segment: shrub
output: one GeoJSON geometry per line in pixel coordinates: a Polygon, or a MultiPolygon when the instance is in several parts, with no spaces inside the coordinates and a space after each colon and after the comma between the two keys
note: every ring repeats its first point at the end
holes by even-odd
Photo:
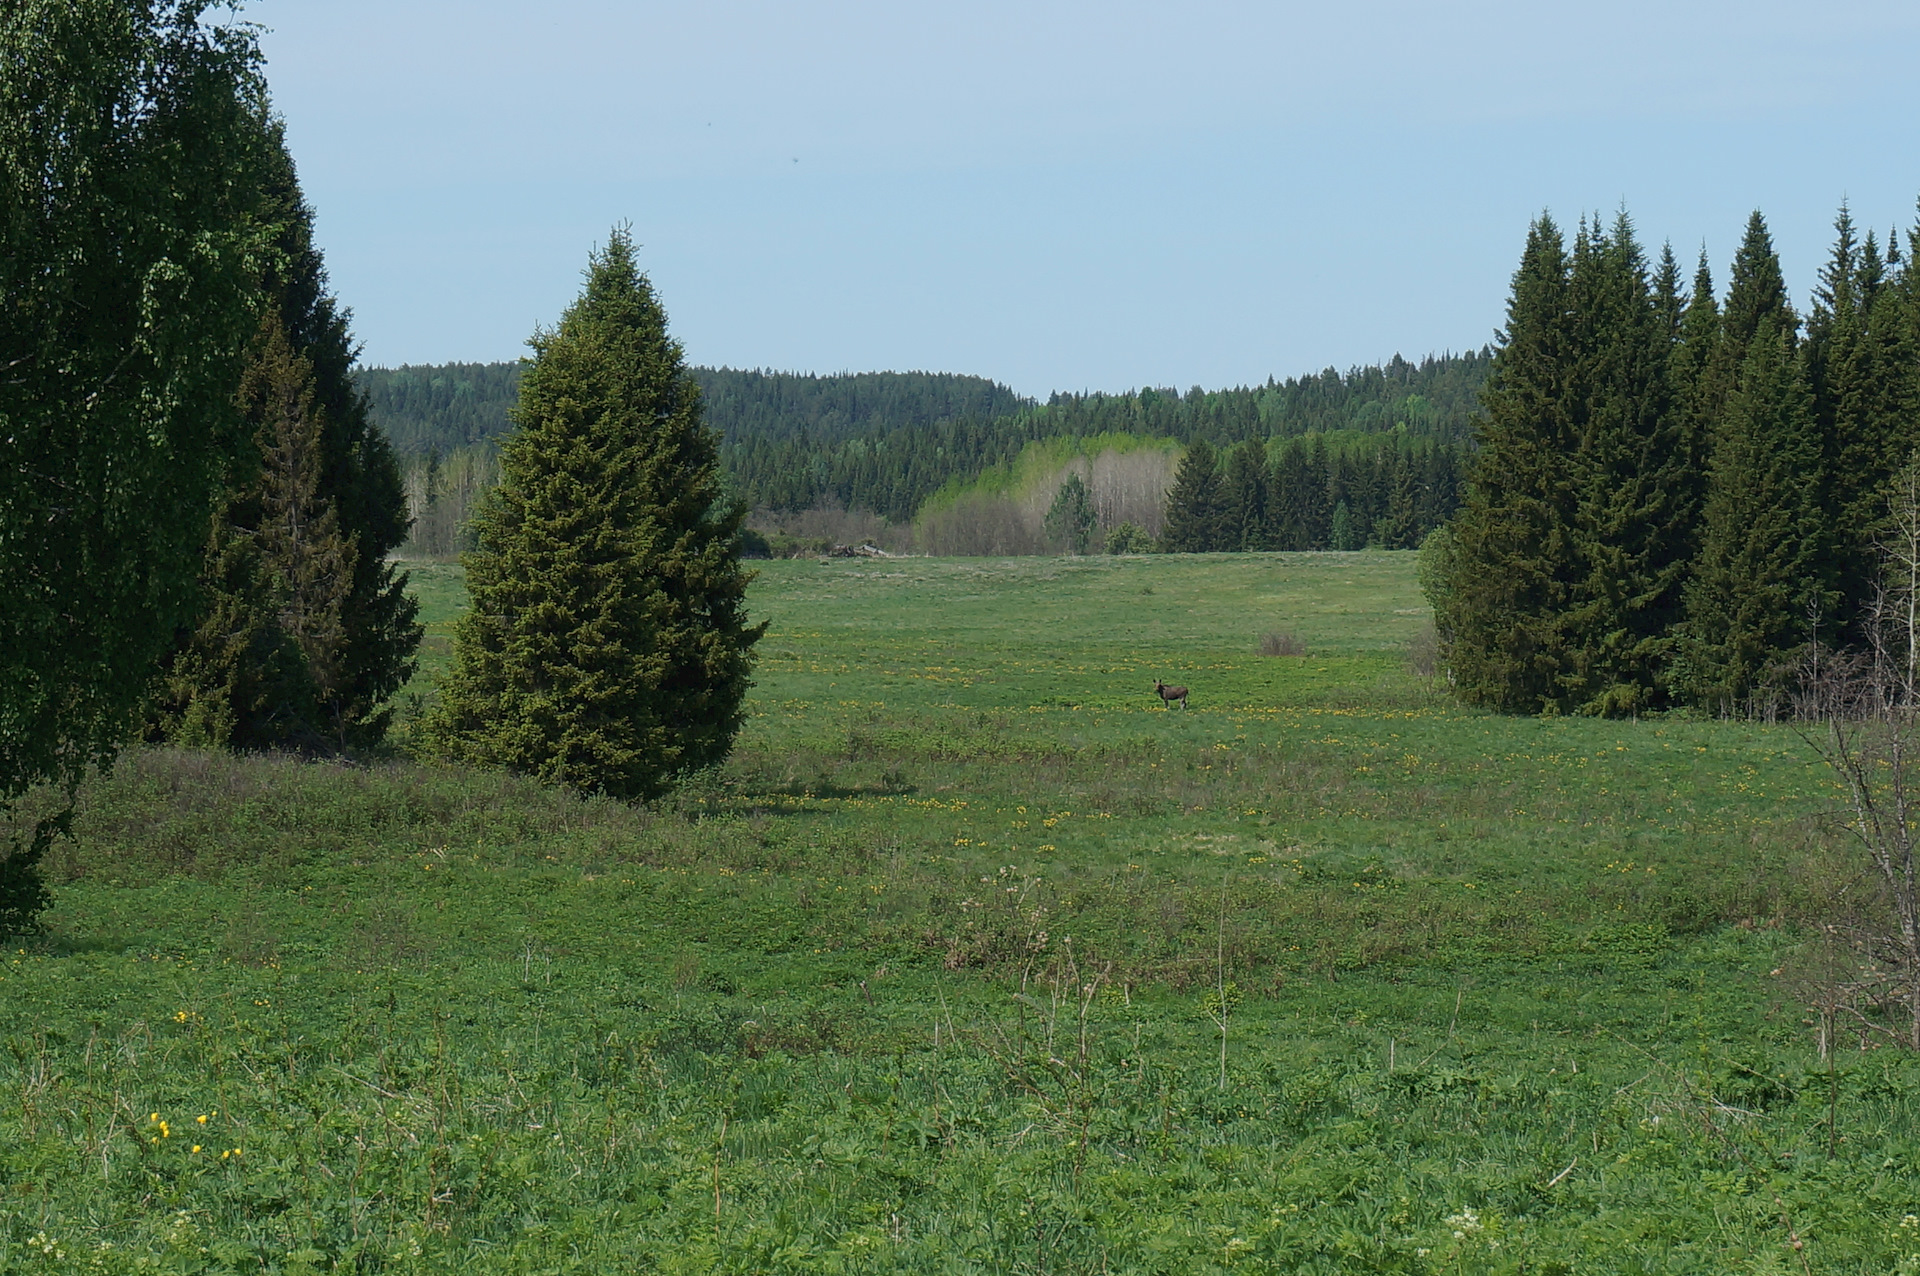
{"type": "Polygon", "coordinates": [[[1290,631],[1284,632],[1269,632],[1263,635],[1259,644],[1259,654],[1266,657],[1305,657],[1308,653],[1305,643],[1295,634],[1290,631]]]}

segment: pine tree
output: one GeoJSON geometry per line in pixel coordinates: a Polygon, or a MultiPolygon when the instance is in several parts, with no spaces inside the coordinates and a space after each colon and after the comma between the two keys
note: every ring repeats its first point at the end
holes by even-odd
{"type": "Polygon", "coordinates": [[[1210,552],[1220,549],[1224,539],[1222,528],[1226,513],[1222,476],[1218,472],[1216,452],[1206,440],[1198,439],[1188,448],[1176,472],[1174,484],[1168,491],[1162,542],[1167,552],[1210,552]]]}
{"type": "Polygon", "coordinates": [[[753,647],[766,628],[747,624],[743,598],[749,577],[733,554],[744,511],[721,501],[716,435],[702,423],[700,396],[649,282],[637,267],[628,233],[618,229],[590,263],[585,289],[554,329],[538,332],[520,388],[517,431],[503,448],[501,479],[476,523],[477,548],[465,557],[472,606],[457,630],[455,661],[430,733],[455,758],[517,770],[574,789],[634,800],[658,797],[681,775],[723,760],[742,721],[753,647]]]}
{"type": "Polygon", "coordinates": [[[1543,215],[1531,225],[1477,424],[1480,446],[1463,506],[1453,525],[1453,577],[1443,595],[1429,600],[1445,612],[1436,623],[1451,638],[1447,657],[1457,691],[1467,700],[1509,711],[1532,712],[1562,704],[1562,621],[1574,568],[1571,545],[1575,478],[1569,459],[1576,443],[1564,393],[1573,356],[1567,255],[1562,234],[1549,216],[1543,215]]]}

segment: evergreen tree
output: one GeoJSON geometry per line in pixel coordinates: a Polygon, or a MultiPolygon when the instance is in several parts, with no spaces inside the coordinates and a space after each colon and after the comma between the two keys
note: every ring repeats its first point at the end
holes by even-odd
{"type": "Polygon", "coordinates": [[[1211,552],[1222,548],[1224,537],[1222,527],[1226,514],[1223,480],[1218,470],[1216,453],[1209,443],[1200,438],[1190,446],[1180,462],[1173,485],[1168,492],[1162,542],[1167,552],[1211,552]]]}
{"type": "Polygon", "coordinates": [[[1049,539],[1076,555],[1088,554],[1096,524],[1096,515],[1090,492],[1078,473],[1070,473],[1058,490],[1044,521],[1044,528],[1049,539]]]}
{"type": "Polygon", "coordinates": [[[749,577],[733,554],[744,511],[721,502],[716,435],[702,423],[700,397],[649,282],[637,268],[629,235],[618,229],[590,263],[585,289],[554,329],[537,333],[520,388],[518,423],[502,454],[502,478],[476,523],[477,548],[465,558],[472,606],[457,630],[455,658],[431,732],[449,754],[473,762],[502,766],[576,789],[636,800],[658,797],[682,774],[723,760],[742,721],[753,647],[766,628],[747,624],[743,598],[749,577]]]}
{"type": "Polygon", "coordinates": [[[1330,548],[1337,551],[1352,551],[1362,547],[1363,542],[1356,531],[1350,508],[1343,498],[1335,505],[1330,526],[1330,548]]]}
{"type": "Polygon", "coordinates": [[[1622,714],[1653,706],[1659,696],[1673,626],[1681,619],[1690,512],[1677,492],[1688,481],[1670,401],[1666,371],[1679,310],[1670,253],[1652,287],[1629,220],[1623,211],[1608,232],[1594,226],[1581,235],[1569,276],[1574,354],[1565,398],[1573,440],[1574,509],[1569,542],[1573,572],[1560,628],[1559,707],[1587,713],[1622,714]]]}
{"type": "Polygon", "coordinates": [[[1762,684],[1771,665],[1810,636],[1809,612],[1819,609],[1818,503],[1806,480],[1819,469],[1820,454],[1813,426],[1811,397],[1794,355],[1792,335],[1768,314],[1747,345],[1747,355],[1717,425],[1700,555],[1685,589],[1687,613],[1675,679],[1694,702],[1724,712],[1737,711],[1762,684]]]}
{"type": "Polygon", "coordinates": [[[1888,484],[1911,449],[1916,410],[1920,408],[1920,363],[1902,298],[1872,233],[1858,243],[1849,211],[1843,206],[1836,220],[1836,243],[1817,289],[1803,349],[1816,429],[1824,444],[1824,511],[1833,559],[1828,573],[1840,601],[1834,627],[1848,632],[1871,598],[1878,572],[1878,542],[1885,528],[1888,484]]]}
{"type": "Polygon", "coordinates": [[[1432,598],[1440,631],[1451,636],[1447,656],[1457,691],[1467,700],[1509,711],[1532,712],[1561,705],[1563,661],[1561,620],[1568,602],[1568,584],[1575,576],[1572,548],[1575,479],[1570,460],[1576,442],[1565,393],[1573,356],[1567,256],[1563,236],[1550,217],[1544,214],[1531,225],[1477,424],[1480,445],[1462,509],[1453,523],[1452,578],[1442,596],[1432,598]]]}
{"type": "Polygon", "coordinates": [[[1419,524],[1419,494],[1418,471],[1407,451],[1396,447],[1389,463],[1388,494],[1386,510],[1377,531],[1381,546],[1387,549],[1409,549],[1418,547],[1421,530],[1419,524]]]}
{"type": "Polygon", "coordinates": [[[206,603],[196,628],[164,668],[149,724],[152,733],[181,742],[215,747],[340,749],[341,724],[326,713],[337,689],[345,640],[342,614],[352,579],[354,547],[340,532],[337,510],[320,492],[322,421],[315,403],[312,366],[293,351],[278,312],[267,312],[236,397],[256,431],[246,483],[233,483],[214,519],[201,580],[206,603]]]}
{"type": "Polygon", "coordinates": [[[385,434],[371,425],[365,398],[353,383],[354,346],[347,315],[328,290],[324,261],[312,238],[313,213],[300,191],[281,122],[262,114],[259,123],[268,162],[259,195],[262,220],[279,228],[271,267],[261,283],[266,312],[241,392],[256,446],[233,473],[202,572],[203,615],[162,665],[158,702],[149,713],[148,733],[247,747],[349,748],[378,746],[391,720],[390,698],[411,675],[421,632],[403,574],[387,558],[406,537],[408,518],[399,468],[385,434]],[[283,635],[309,664],[303,678],[289,684],[283,651],[256,669],[245,666],[275,644],[263,626],[283,620],[306,628],[283,635]],[[323,523],[340,545],[323,553],[328,604],[316,612],[303,603],[316,587],[316,546],[305,537],[323,523]],[[290,541],[267,528],[269,490],[293,500],[303,533],[290,541]],[[279,583],[263,594],[260,570],[279,583]],[[298,476],[281,468],[298,461],[298,476]]]}
{"type": "MultiPolygon", "coordinates": [[[[1328,454],[1324,438],[1316,434],[1302,466],[1293,476],[1297,486],[1292,495],[1303,538],[1302,549],[1323,550],[1329,547],[1331,507],[1329,496],[1330,480],[1328,454]]],[[[1452,513],[1453,504],[1450,498],[1445,514],[1452,513]]],[[[1449,447],[1444,450],[1451,456],[1453,449],[1449,447]]]]}
{"type": "Polygon", "coordinates": [[[1274,548],[1269,536],[1270,475],[1263,441],[1249,439],[1233,448],[1228,455],[1222,495],[1224,510],[1219,548],[1231,551],[1254,551],[1274,548]]]}

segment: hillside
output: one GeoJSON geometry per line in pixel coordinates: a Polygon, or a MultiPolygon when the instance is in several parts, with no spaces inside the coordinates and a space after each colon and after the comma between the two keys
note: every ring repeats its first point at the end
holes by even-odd
{"type": "MultiPolygon", "coordinates": [[[[1012,462],[1029,443],[1110,434],[1217,443],[1339,434],[1358,441],[1387,438],[1423,440],[1455,450],[1465,447],[1492,355],[1486,350],[1410,361],[1400,358],[1342,373],[1333,369],[1252,387],[1053,395],[1042,405],[984,378],[951,374],[874,372],[828,376],[703,368],[693,370],[705,393],[709,423],[723,436],[722,460],[737,491],[755,507],[788,512],[823,506],[869,511],[897,523],[910,522],[931,494],[1012,462]]],[[[430,455],[491,448],[508,429],[520,364],[500,363],[365,369],[359,375],[377,420],[417,469],[430,455]]]]}

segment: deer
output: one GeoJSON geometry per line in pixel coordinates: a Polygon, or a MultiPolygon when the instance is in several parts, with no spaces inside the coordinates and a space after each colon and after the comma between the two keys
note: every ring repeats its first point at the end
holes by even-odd
{"type": "Polygon", "coordinates": [[[1188,688],[1181,686],[1169,686],[1163,682],[1156,680],[1156,692],[1165,703],[1166,708],[1170,711],[1172,703],[1176,700],[1180,702],[1184,711],[1187,707],[1188,688]]]}

